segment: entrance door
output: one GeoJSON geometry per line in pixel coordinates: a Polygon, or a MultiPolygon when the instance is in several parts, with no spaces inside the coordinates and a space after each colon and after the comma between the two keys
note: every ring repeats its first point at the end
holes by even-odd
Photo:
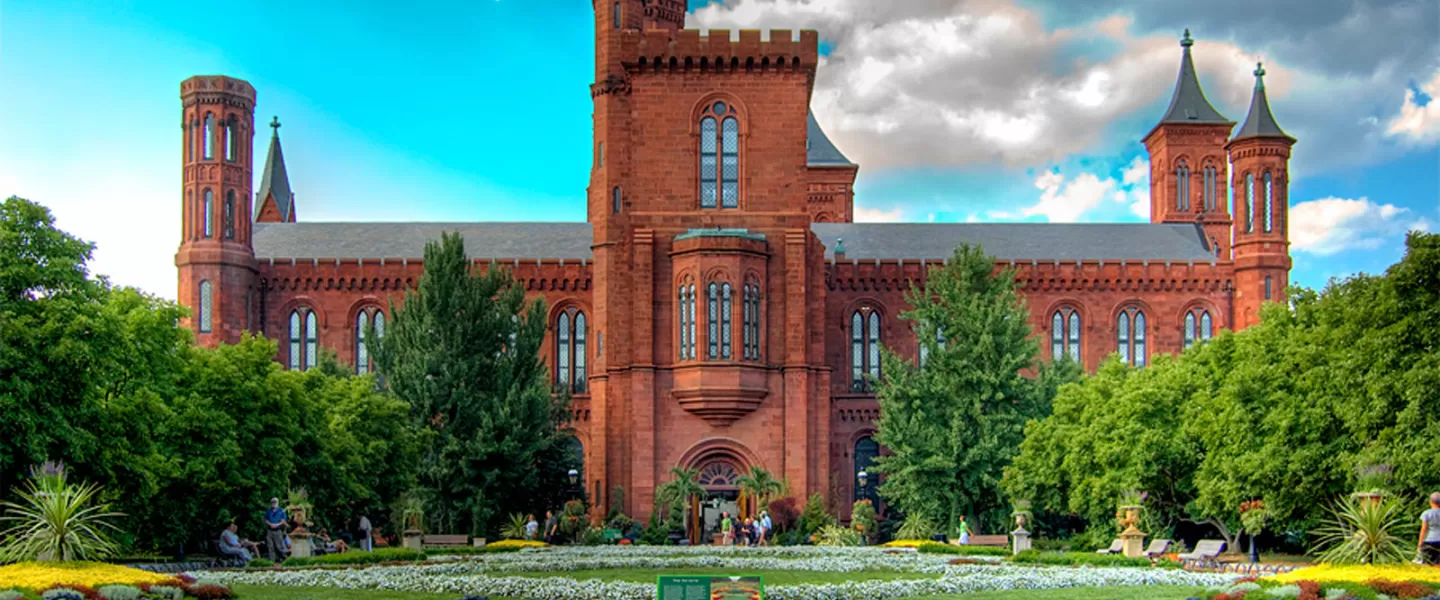
{"type": "Polygon", "coordinates": [[[714,534],[720,531],[720,514],[725,513],[734,519],[740,519],[738,502],[740,491],[736,482],[739,477],[739,471],[734,463],[724,457],[716,457],[701,463],[700,472],[697,482],[707,491],[706,501],[702,504],[701,529],[697,538],[691,543],[710,544],[714,534]]]}

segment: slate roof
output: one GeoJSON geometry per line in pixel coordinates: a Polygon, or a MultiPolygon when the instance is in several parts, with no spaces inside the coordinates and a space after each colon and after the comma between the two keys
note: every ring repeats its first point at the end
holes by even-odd
{"type": "Polygon", "coordinates": [[[1253,137],[1290,137],[1280,129],[1270,109],[1263,80],[1265,72],[1261,64],[1257,63],[1257,67],[1255,72],[1256,82],[1248,114],[1243,124],[1236,133],[1234,139],[1253,137]]]}
{"type": "Polygon", "coordinates": [[[809,166],[855,166],[846,156],[829,140],[812,113],[807,114],[807,162],[809,166]]]}
{"type": "Polygon", "coordinates": [[[253,227],[253,246],[258,259],[314,258],[419,259],[423,257],[426,242],[439,239],[443,233],[459,232],[463,235],[467,254],[473,258],[589,259],[591,255],[592,229],[589,223],[496,222],[462,223],[368,222],[364,223],[255,223],[253,227]]]}
{"type": "Polygon", "coordinates": [[[274,129],[262,175],[261,184],[256,193],[254,206],[255,218],[259,217],[264,200],[269,194],[273,193],[283,222],[293,222],[292,212],[294,196],[289,183],[278,133],[278,126],[272,125],[274,129]]]}
{"type": "Polygon", "coordinates": [[[827,258],[832,257],[837,240],[843,239],[847,259],[944,259],[952,256],[954,248],[961,242],[981,245],[986,252],[1000,260],[1140,260],[1209,261],[1215,258],[1197,225],[1191,224],[1111,223],[1102,224],[1010,223],[815,223],[810,227],[827,248],[827,258]]]}
{"type": "Polygon", "coordinates": [[[1181,65],[1171,102],[1160,123],[1231,123],[1208,102],[1198,81],[1191,55],[1192,40],[1187,29],[1181,43],[1183,50],[1181,65]]]}
{"type": "MultiPolygon", "coordinates": [[[[987,252],[1003,260],[1141,260],[1208,261],[1215,258],[1195,224],[1066,224],[1030,223],[937,224],[929,223],[815,223],[810,227],[826,247],[830,258],[838,239],[844,239],[847,259],[946,259],[960,242],[980,243],[987,252]]],[[[459,232],[465,237],[467,253],[473,258],[590,260],[591,256],[592,229],[588,223],[490,222],[480,223],[255,223],[253,240],[256,256],[261,259],[332,259],[336,258],[389,259],[422,259],[425,243],[447,232],[459,232]]]]}

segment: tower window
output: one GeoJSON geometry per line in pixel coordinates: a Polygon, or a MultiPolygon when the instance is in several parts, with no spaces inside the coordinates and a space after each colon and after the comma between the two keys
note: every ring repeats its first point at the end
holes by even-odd
{"type": "Polygon", "coordinates": [[[707,343],[708,347],[708,358],[715,361],[719,356],[719,330],[718,284],[711,282],[708,287],[707,321],[708,327],[707,343]]]}
{"type": "Polygon", "coordinates": [[[203,209],[203,213],[202,217],[203,221],[203,237],[210,238],[214,237],[213,224],[213,191],[208,189],[204,191],[203,209]]]}
{"type": "Polygon", "coordinates": [[[700,124],[700,204],[702,208],[739,208],[739,116],[734,107],[722,102],[716,102],[706,108],[700,124]]]}
{"type": "Polygon", "coordinates": [[[318,322],[316,312],[304,307],[293,309],[289,318],[289,354],[288,361],[290,370],[306,370],[315,366],[318,356],[318,322]]]}
{"type": "Polygon", "coordinates": [[[558,390],[566,390],[575,394],[583,394],[586,390],[586,319],[584,313],[572,308],[561,313],[557,321],[556,330],[556,384],[558,390]]]}
{"type": "Polygon", "coordinates": [[[1190,211],[1189,173],[1190,174],[1187,163],[1183,160],[1178,162],[1176,169],[1177,187],[1177,210],[1182,211],[1190,211]]]}
{"type": "Polygon", "coordinates": [[[224,137],[225,160],[232,162],[236,160],[236,137],[234,134],[234,125],[233,120],[227,120],[223,127],[224,137]]]}
{"type": "Polygon", "coordinates": [[[186,162],[190,162],[194,160],[194,129],[188,121],[181,124],[185,141],[185,158],[186,162]]]}
{"type": "Polygon", "coordinates": [[[613,28],[619,30],[622,26],[622,9],[620,1],[613,4],[613,28]]]}
{"type": "Polygon", "coordinates": [[[228,190],[226,196],[226,201],[224,207],[222,223],[224,238],[228,240],[235,240],[235,228],[234,224],[235,214],[235,194],[234,190],[228,190]]]}
{"type": "Polygon", "coordinates": [[[621,187],[617,186],[612,189],[612,210],[613,214],[620,214],[622,209],[622,192],[621,187]]]}
{"type": "Polygon", "coordinates": [[[1052,361],[1065,357],[1078,363],[1081,361],[1081,319],[1078,311],[1069,307],[1064,307],[1052,313],[1051,354],[1052,361]]]}
{"type": "Polygon", "coordinates": [[[728,282],[721,285],[721,359],[728,360],[732,358],[732,286],[728,282]]]}
{"type": "Polygon", "coordinates": [[[213,321],[212,322],[213,293],[211,281],[206,280],[200,282],[199,289],[199,329],[200,333],[211,333],[213,321]]]}
{"type": "Polygon", "coordinates": [[[679,352],[678,360],[682,361],[695,359],[695,320],[696,316],[695,305],[695,285],[687,281],[680,286],[678,296],[679,352]]]}
{"type": "Polygon", "coordinates": [[[1184,348],[1187,349],[1196,344],[1206,342],[1212,338],[1212,319],[1208,310],[1200,309],[1194,309],[1186,313],[1184,325],[1184,348]]]}
{"type": "Polygon", "coordinates": [[[603,168],[605,160],[605,142],[602,141],[598,143],[596,155],[596,164],[597,168],[603,168]]]}
{"type": "Polygon", "coordinates": [[[1143,311],[1137,308],[1128,308],[1121,312],[1118,319],[1117,342],[1117,349],[1123,363],[1135,366],[1144,366],[1148,355],[1146,351],[1146,320],[1143,311]]]}
{"type": "Polygon", "coordinates": [[[1273,230],[1273,206],[1274,202],[1273,193],[1273,178],[1271,173],[1267,172],[1264,176],[1264,231],[1268,233],[1273,230]]]}
{"type": "Polygon", "coordinates": [[[851,325],[852,349],[852,375],[851,390],[857,392],[868,392],[873,390],[873,382],[881,377],[879,358],[880,323],[879,312],[870,307],[862,307],[852,314],[851,325]]]}
{"type": "Polygon", "coordinates": [[[366,374],[374,369],[372,354],[366,343],[366,334],[373,323],[376,341],[384,337],[386,316],[381,308],[366,308],[359,311],[356,318],[355,337],[356,358],[355,363],[357,374],[366,374]]]}
{"type": "Polygon", "coordinates": [[[206,160],[212,160],[214,155],[215,120],[213,114],[207,113],[205,117],[202,142],[203,146],[203,158],[206,160]]]}
{"type": "Polygon", "coordinates": [[[1264,299],[1269,302],[1272,298],[1272,276],[1266,276],[1264,280],[1264,299]]]}
{"type": "Polygon", "coordinates": [[[1217,169],[1212,165],[1207,165],[1204,169],[1204,211],[1211,212],[1216,210],[1217,180],[1217,169]]]}
{"type": "Polygon", "coordinates": [[[749,360],[760,360],[760,290],[758,282],[751,281],[744,288],[743,328],[744,346],[744,359],[749,360]]]}
{"type": "Polygon", "coordinates": [[[1245,183],[1245,229],[1246,233],[1252,233],[1254,229],[1255,182],[1253,174],[1247,173],[1245,183]]]}

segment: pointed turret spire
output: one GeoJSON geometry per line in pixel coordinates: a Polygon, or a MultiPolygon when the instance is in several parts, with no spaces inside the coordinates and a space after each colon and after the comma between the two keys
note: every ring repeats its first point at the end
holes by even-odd
{"type": "Polygon", "coordinates": [[[289,183],[278,133],[278,129],[281,125],[277,117],[273,117],[270,125],[273,131],[267,157],[263,171],[261,184],[256,194],[255,222],[275,221],[284,222],[294,222],[294,196],[289,183]],[[274,210],[278,213],[278,218],[266,218],[265,212],[273,197],[274,210]]]}
{"type": "Polygon", "coordinates": [[[1262,63],[1258,63],[1254,73],[1256,80],[1249,111],[1243,125],[1236,133],[1234,139],[1265,136],[1281,137],[1290,138],[1279,127],[1273,116],[1269,106],[1263,79],[1265,73],[1262,63]]]}
{"type": "Polygon", "coordinates": [[[1170,105],[1160,123],[1228,123],[1229,121],[1214,108],[1205,97],[1198,81],[1191,55],[1191,48],[1194,42],[1187,28],[1180,43],[1183,49],[1181,66],[1170,105]]]}

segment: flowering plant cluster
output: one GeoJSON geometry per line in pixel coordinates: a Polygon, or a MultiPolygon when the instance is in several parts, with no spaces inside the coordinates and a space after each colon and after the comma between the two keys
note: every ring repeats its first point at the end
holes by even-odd
{"type": "Polygon", "coordinates": [[[200,600],[228,600],[234,598],[234,594],[227,586],[211,580],[199,580],[187,575],[172,577],[116,565],[71,562],[67,563],[20,563],[0,568],[0,584],[13,587],[9,589],[0,588],[0,600],[22,600],[37,595],[46,600],[140,600],[144,599],[173,600],[193,599],[200,600]]]}
{"type": "Polygon", "coordinates": [[[1269,577],[1264,580],[1285,583],[1294,583],[1305,580],[1310,580],[1322,583],[1338,582],[1401,581],[1436,584],[1440,584],[1440,569],[1410,563],[1390,565],[1339,565],[1325,564],[1297,569],[1290,572],[1269,577]]]}
{"type": "MultiPolygon", "coordinates": [[[[1247,578],[1206,589],[1206,596],[1212,600],[1237,600],[1260,597],[1288,600],[1336,600],[1366,598],[1397,599],[1430,599],[1438,598],[1435,584],[1426,584],[1409,581],[1397,581],[1376,579],[1367,581],[1337,580],[1320,581],[1285,577],[1289,582],[1279,581],[1279,576],[1261,579],[1247,578]]],[[[1353,572],[1346,576],[1363,576],[1365,573],[1353,572]]],[[[1324,573],[1318,569],[1311,573],[1324,573]]]]}

